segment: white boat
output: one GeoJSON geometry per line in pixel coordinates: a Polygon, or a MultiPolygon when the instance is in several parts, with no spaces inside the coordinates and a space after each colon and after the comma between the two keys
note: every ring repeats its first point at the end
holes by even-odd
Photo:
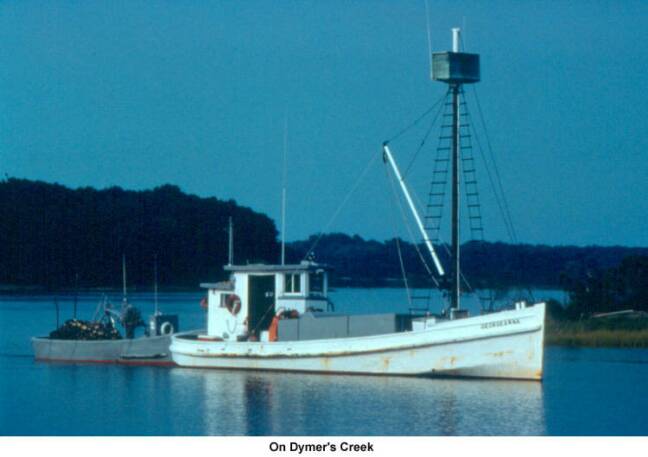
{"type": "MultiPolygon", "coordinates": [[[[45,362],[74,363],[109,363],[131,365],[145,365],[174,366],[169,349],[172,334],[178,330],[178,315],[163,314],[156,309],[154,314],[150,316],[144,336],[134,337],[134,326],[129,325],[124,313],[118,313],[106,306],[106,301],[100,304],[103,308],[101,320],[85,321],[74,319],[68,320],[63,326],[59,327],[48,336],[35,337],[31,339],[35,360],[45,362]],[[127,338],[122,338],[116,330],[115,321],[121,322],[127,338]],[[89,335],[93,329],[100,331],[100,335],[89,335]]],[[[131,304],[127,304],[126,310],[134,310],[131,304]]],[[[136,317],[139,321],[139,310],[136,317]]]]}
{"type": "Polygon", "coordinates": [[[155,266],[155,278],[154,291],[155,311],[150,317],[143,336],[135,338],[135,328],[146,325],[141,318],[139,310],[128,302],[126,280],[126,264],[124,256],[122,263],[123,285],[123,299],[120,313],[115,310],[105,296],[96,309],[92,321],[76,320],[76,300],[75,298],[74,318],[69,320],[59,327],[57,305],[57,328],[47,336],[31,337],[35,360],[45,362],[70,363],[88,363],[140,365],[173,366],[169,347],[171,343],[171,335],[179,330],[179,319],[177,315],[161,313],[158,307],[157,262],[155,266]],[[116,322],[122,323],[126,338],[122,338],[116,328],[116,322]]]}
{"type": "MultiPolygon", "coordinates": [[[[330,312],[328,296],[328,266],[308,261],[290,265],[229,265],[225,268],[232,274],[227,282],[203,285],[208,291],[208,324],[205,334],[177,334],[172,337],[171,351],[173,360],[179,366],[230,369],[267,370],[384,375],[450,376],[542,380],[543,374],[545,303],[530,305],[521,301],[504,310],[472,317],[460,305],[462,281],[459,258],[459,165],[461,149],[460,104],[460,85],[479,81],[479,59],[477,55],[459,52],[459,30],[454,28],[453,52],[434,53],[434,79],[448,83],[452,102],[452,160],[452,246],[450,271],[451,291],[449,308],[440,316],[403,314],[345,315],[330,312]]],[[[384,158],[397,178],[439,275],[446,274],[428,234],[421,220],[389,147],[384,144],[384,158]]]]}
{"type": "Polygon", "coordinates": [[[397,375],[438,375],[541,380],[542,376],[545,304],[541,303],[533,306],[518,303],[515,309],[480,316],[443,320],[432,317],[411,317],[392,314],[356,316],[306,310],[325,308],[328,302],[326,290],[310,290],[310,279],[319,274],[326,283],[327,272],[324,266],[309,262],[296,265],[252,265],[227,267],[232,273],[232,280],[226,283],[202,285],[209,290],[208,326],[206,334],[177,334],[172,337],[171,351],[174,362],[179,366],[213,368],[397,375]],[[288,281],[302,285],[303,291],[295,294],[288,281]],[[250,340],[255,328],[261,329],[259,341],[250,340]],[[285,310],[295,310],[299,317],[291,319],[285,310]],[[272,327],[273,320],[277,323],[276,339],[272,327]],[[284,314],[286,318],[276,319],[277,314],[284,314]]]}

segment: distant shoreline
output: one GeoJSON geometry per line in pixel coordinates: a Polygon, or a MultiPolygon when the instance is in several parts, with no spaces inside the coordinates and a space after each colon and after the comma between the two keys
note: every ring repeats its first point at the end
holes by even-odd
{"type": "MultiPolygon", "coordinates": [[[[29,286],[5,284],[0,284],[0,296],[5,295],[24,295],[28,294],[43,295],[86,293],[122,293],[122,287],[81,287],[77,290],[72,288],[52,289],[48,289],[43,286],[35,285],[29,286]]],[[[355,282],[343,282],[330,284],[329,290],[342,289],[405,289],[402,283],[396,281],[368,282],[359,281],[355,282]]],[[[193,286],[159,286],[158,293],[192,292],[198,292],[203,290],[199,285],[193,286]]],[[[152,287],[147,285],[143,286],[128,286],[128,293],[153,293],[152,287]]],[[[533,290],[563,290],[549,285],[544,286],[534,286],[530,288],[533,290]]],[[[507,288],[510,290],[529,290],[529,285],[514,285],[507,288]]],[[[410,289],[420,289],[429,290],[432,288],[428,285],[410,284],[410,289]]]]}
{"type": "MultiPolygon", "coordinates": [[[[77,293],[82,294],[122,294],[122,289],[115,287],[79,288],[78,290],[70,289],[49,290],[40,286],[14,286],[0,285],[0,296],[23,295],[34,295],[41,296],[48,295],[52,296],[61,295],[69,296],[77,293]]],[[[160,294],[169,293],[180,293],[184,292],[191,293],[198,293],[204,290],[197,286],[193,287],[175,286],[167,286],[165,287],[159,287],[158,291],[160,294]]],[[[153,288],[136,287],[129,287],[128,294],[153,294],[153,288]]]]}

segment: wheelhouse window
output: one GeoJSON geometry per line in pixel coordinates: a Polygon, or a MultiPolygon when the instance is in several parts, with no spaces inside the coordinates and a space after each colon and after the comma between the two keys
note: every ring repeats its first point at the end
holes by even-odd
{"type": "Polygon", "coordinates": [[[310,293],[317,295],[322,295],[324,292],[324,274],[321,272],[314,272],[309,274],[309,289],[310,293]]]}
{"type": "Polygon", "coordinates": [[[284,275],[284,292],[288,294],[296,294],[301,292],[301,275],[293,273],[288,273],[284,275]]]}

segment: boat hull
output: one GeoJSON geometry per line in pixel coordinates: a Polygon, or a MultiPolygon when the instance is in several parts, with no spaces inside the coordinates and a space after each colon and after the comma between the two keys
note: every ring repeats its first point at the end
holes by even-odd
{"type": "Polygon", "coordinates": [[[545,305],[541,303],[531,307],[435,324],[422,330],[364,337],[282,342],[239,342],[205,341],[182,334],[175,335],[172,340],[171,351],[174,362],[180,366],[210,368],[293,371],[360,374],[430,376],[453,376],[541,380],[543,376],[543,356],[545,305]]]}
{"type": "Polygon", "coordinates": [[[59,340],[46,337],[38,337],[32,338],[32,344],[36,360],[41,361],[75,363],[109,363],[133,365],[151,365],[170,366],[174,365],[169,348],[171,341],[171,334],[162,336],[146,337],[131,339],[109,340],[59,340]]]}

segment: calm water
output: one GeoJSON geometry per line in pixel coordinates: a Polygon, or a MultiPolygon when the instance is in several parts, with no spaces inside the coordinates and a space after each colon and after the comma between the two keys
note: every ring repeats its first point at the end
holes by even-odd
{"type": "MultiPolygon", "coordinates": [[[[53,297],[4,297],[0,297],[0,435],[425,435],[648,435],[648,350],[586,349],[547,348],[544,383],[503,381],[448,380],[213,371],[196,369],[52,364],[33,362],[29,336],[46,334],[54,324],[53,297]]],[[[403,300],[403,292],[395,289],[377,290],[340,289],[333,296],[340,311],[386,311],[403,300]]],[[[164,294],[159,304],[164,311],[180,313],[183,329],[203,327],[204,316],[198,304],[201,294],[164,294]]],[[[79,305],[79,317],[90,318],[100,295],[84,295],[79,305]]],[[[151,296],[139,295],[132,299],[146,315],[152,306],[151,296]]],[[[71,298],[61,297],[61,319],[71,316],[71,298]]]]}

